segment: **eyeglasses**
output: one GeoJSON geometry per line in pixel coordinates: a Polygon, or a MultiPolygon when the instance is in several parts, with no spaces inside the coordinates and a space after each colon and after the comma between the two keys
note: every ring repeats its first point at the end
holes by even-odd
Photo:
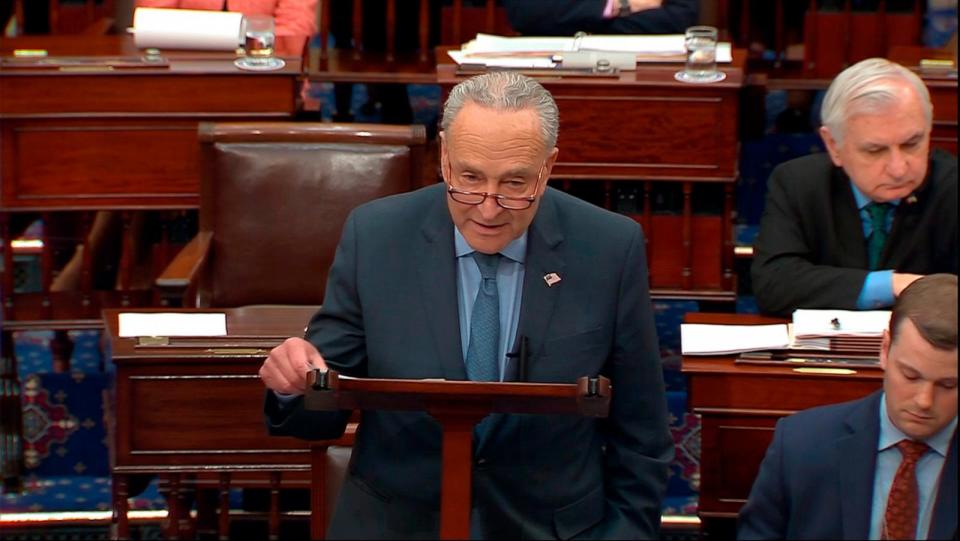
{"type": "MultiPolygon", "coordinates": [[[[536,195],[524,196],[509,196],[497,193],[471,191],[454,188],[448,180],[448,186],[447,191],[451,198],[458,203],[475,206],[483,203],[488,197],[492,197],[500,207],[509,210],[525,210],[531,207],[538,197],[536,195]]],[[[538,191],[545,164],[545,161],[539,169],[536,180],[534,194],[538,191]]]]}

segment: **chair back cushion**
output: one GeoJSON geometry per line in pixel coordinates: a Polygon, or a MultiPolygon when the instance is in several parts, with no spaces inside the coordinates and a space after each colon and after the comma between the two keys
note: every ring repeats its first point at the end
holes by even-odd
{"type": "Polygon", "coordinates": [[[419,166],[411,146],[404,144],[308,141],[302,142],[285,140],[257,142],[215,142],[205,149],[205,174],[200,228],[213,230],[212,250],[199,293],[204,305],[224,307],[258,304],[321,304],[328,273],[346,217],[353,208],[373,199],[410,190],[419,183],[419,166]]]}

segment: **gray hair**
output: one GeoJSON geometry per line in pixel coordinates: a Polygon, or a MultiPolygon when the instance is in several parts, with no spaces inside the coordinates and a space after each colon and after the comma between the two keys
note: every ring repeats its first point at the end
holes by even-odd
{"type": "Polygon", "coordinates": [[[825,95],[821,110],[821,121],[838,143],[842,142],[847,120],[855,113],[878,112],[899,100],[893,83],[898,80],[907,82],[912,86],[922,106],[928,130],[932,123],[932,106],[928,89],[924,83],[915,73],[900,65],[882,58],[870,58],[857,63],[840,73],[832,82],[825,95]]]}
{"type": "Polygon", "coordinates": [[[520,73],[509,71],[495,71],[476,76],[459,83],[452,89],[444,107],[441,125],[443,131],[447,133],[457,115],[467,102],[473,102],[480,106],[500,111],[518,111],[528,109],[534,109],[540,121],[540,128],[545,146],[548,151],[554,148],[557,140],[559,124],[558,108],[551,94],[537,81],[520,73]]]}

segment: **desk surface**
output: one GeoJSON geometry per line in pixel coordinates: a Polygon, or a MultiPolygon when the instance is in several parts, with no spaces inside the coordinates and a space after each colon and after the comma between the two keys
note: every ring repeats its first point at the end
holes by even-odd
{"type": "MultiPolygon", "coordinates": [[[[878,367],[861,367],[842,373],[829,371],[812,373],[801,372],[793,365],[779,366],[735,363],[736,356],[684,356],[681,370],[689,377],[689,409],[701,416],[701,487],[698,512],[702,518],[734,518],[747,498],[778,419],[803,409],[860,398],[882,387],[882,370],[878,367]]],[[[688,323],[732,324],[763,324],[785,322],[781,319],[753,315],[688,313],[684,321],[688,323]]]]}
{"type": "Polygon", "coordinates": [[[262,306],[206,311],[226,313],[228,336],[205,339],[198,343],[172,338],[169,346],[138,347],[134,338],[119,338],[118,315],[122,312],[167,312],[179,310],[103,310],[110,357],[117,371],[112,424],[113,429],[112,464],[114,473],[179,471],[284,470],[310,470],[309,443],[289,437],[268,437],[263,416],[264,387],[258,376],[258,370],[269,349],[289,336],[300,336],[315,307],[291,307],[262,306]]]}
{"type": "MultiPolygon", "coordinates": [[[[674,74],[683,68],[682,64],[639,64],[635,71],[622,71],[613,75],[557,75],[548,70],[522,71],[538,79],[552,94],[560,110],[561,128],[557,145],[561,151],[551,177],[562,179],[659,180],[733,183],[737,177],[738,142],[737,133],[740,90],[744,84],[744,51],[734,51],[734,61],[719,68],[728,76],[721,83],[691,84],[675,81],[674,74]]],[[[437,79],[445,94],[455,85],[474,73],[464,72],[444,53],[438,52],[437,79]]]]}
{"type": "MultiPolygon", "coordinates": [[[[285,69],[267,73],[243,71],[233,65],[234,52],[163,51],[166,67],[109,69],[95,64],[45,69],[3,67],[0,71],[0,210],[8,211],[134,208],[186,208],[198,206],[200,167],[196,133],[199,120],[287,120],[295,114],[301,65],[298,54],[288,59],[285,69]]],[[[137,58],[141,56],[129,36],[33,36],[2,40],[0,55],[8,56],[15,49],[46,49],[51,56],[137,58]]]]}

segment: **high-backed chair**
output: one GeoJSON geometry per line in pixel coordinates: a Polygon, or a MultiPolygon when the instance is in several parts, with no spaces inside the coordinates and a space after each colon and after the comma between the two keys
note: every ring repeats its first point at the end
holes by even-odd
{"type": "MultiPolygon", "coordinates": [[[[198,235],[176,256],[155,283],[166,303],[197,307],[234,307],[255,304],[321,305],[326,279],[346,217],[353,208],[375,198],[408,191],[420,186],[426,136],[424,126],[391,126],[367,124],[293,123],[201,123],[199,132],[202,172],[198,235]]],[[[314,474],[311,521],[311,538],[322,538],[350,453],[354,424],[341,440],[312,444],[314,474]],[[326,452],[330,443],[340,446],[326,452]]]]}
{"type": "Polygon", "coordinates": [[[202,123],[198,129],[203,163],[198,235],[180,252],[155,282],[163,297],[170,304],[199,307],[232,307],[256,304],[321,305],[326,279],[346,216],[355,206],[373,199],[419,187],[426,139],[424,127],[398,125],[298,123],[202,123]]]}

